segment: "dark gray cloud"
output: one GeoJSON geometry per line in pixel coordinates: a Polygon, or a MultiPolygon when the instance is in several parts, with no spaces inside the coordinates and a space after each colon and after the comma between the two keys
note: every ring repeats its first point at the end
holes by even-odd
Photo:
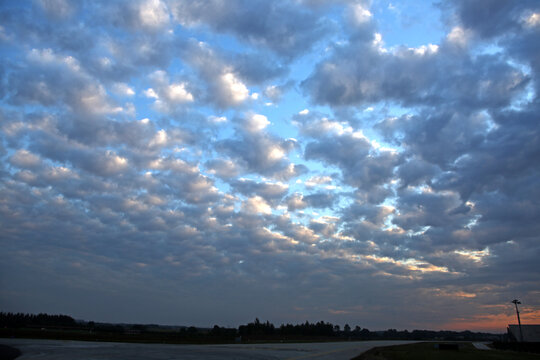
{"type": "Polygon", "coordinates": [[[305,166],[291,163],[287,155],[298,146],[297,142],[293,139],[283,139],[272,135],[265,130],[270,122],[264,115],[248,113],[236,120],[238,124],[236,137],[220,141],[216,145],[217,150],[230,156],[234,162],[248,171],[267,176],[273,177],[279,180],[288,180],[306,172],[305,166]]]}
{"type": "Polygon", "coordinates": [[[247,196],[256,195],[260,196],[269,202],[279,202],[283,196],[285,196],[288,192],[288,185],[281,183],[262,182],[260,183],[255,181],[243,179],[239,179],[230,183],[231,187],[237,192],[247,196]]]}
{"type": "Polygon", "coordinates": [[[463,109],[478,109],[488,107],[503,107],[509,105],[512,99],[523,92],[529,80],[528,76],[517,67],[512,66],[498,56],[492,55],[485,55],[474,57],[455,48],[449,39],[437,47],[433,46],[411,49],[403,47],[390,51],[381,49],[377,43],[354,42],[337,49],[332,57],[318,65],[315,71],[302,85],[315,102],[339,106],[344,105],[366,104],[383,101],[389,101],[408,106],[445,104],[463,109]]]}
{"type": "Polygon", "coordinates": [[[401,183],[401,187],[414,186],[418,186],[423,184],[427,182],[432,179],[435,175],[439,173],[438,168],[434,165],[427,162],[421,159],[413,158],[399,166],[397,173],[401,183]]]}
{"type": "Polygon", "coordinates": [[[332,208],[334,205],[338,197],[334,193],[326,192],[317,192],[311,194],[305,195],[298,193],[293,194],[287,197],[286,201],[287,205],[289,211],[300,210],[304,209],[308,207],[317,208],[321,209],[324,208],[332,208]]]}
{"type": "Polygon", "coordinates": [[[270,3],[263,1],[250,1],[238,0],[225,2],[218,0],[206,2],[180,1],[175,2],[170,5],[176,20],[181,24],[188,27],[201,24],[209,27],[219,32],[231,33],[252,45],[265,47],[282,56],[289,57],[294,57],[308,50],[327,33],[330,28],[328,23],[320,19],[311,11],[289,2],[279,1],[270,3]]]}
{"type": "Polygon", "coordinates": [[[240,174],[240,170],[237,164],[230,160],[226,160],[217,158],[210,160],[206,163],[206,167],[210,170],[209,171],[215,174],[220,178],[229,179],[236,177],[240,174]]]}
{"type": "Polygon", "coordinates": [[[308,142],[305,147],[305,158],[309,160],[319,160],[328,165],[335,166],[341,170],[344,183],[356,187],[368,192],[387,183],[392,180],[394,170],[403,160],[401,155],[397,152],[389,150],[377,150],[366,136],[360,131],[355,131],[350,127],[346,127],[337,122],[323,118],[319,120],[307,120],[301,129],[304,133],[317,137],[317,141],[308,142]],[[317,131],[322,128],[327,131],[317,131]]]}
{"type": "Polygon", "coordinates": [[[311,194],[304,196],[303,200],[304,199],[311,207],[318,208],[325,208],[332,207],[336,200],[336,196],[332,193],[328,193],[320,192],[318,193],[311,194]]]}
{"type": "Polygon", "coordinates": [[[261,57],[259,53],[249,53],[247,54],[234,54],[231,58],[230,62],[235,64],[237,70],[242,77],[250,84],[259,84],[274,78],[282,76],[286,74],[287,68],[274,58],[272,57],[261,57]]]}
{"type": "Polygon", "coordinates": [[[517,32],[521,32],[524,24],[529,16],[540,9],[540,6],[535,1],[529,0],[514,3],[503,0],[491,0],[487,3],[465,1],[459,0],[460,1],[444,2],[441,5],[455,10],[455,13],[463,26],[467,28],[472,29],[480,36],[484,38],[488,38],[500,36],[512,36],[517,32]]]}

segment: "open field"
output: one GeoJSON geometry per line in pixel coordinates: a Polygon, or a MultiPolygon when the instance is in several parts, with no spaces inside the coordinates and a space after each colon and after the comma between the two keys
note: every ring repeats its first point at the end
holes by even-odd
{"type": "Polygon", "coordinates": [[[298,360],[302,359],[333,360],[348,360],[376,346],[385,346],[412,343],[408,341],[374,341],[352,342],[301,343],[235,344],[211,345],[140,344],[128,343],[65,341],[57,340],[12,339],[0,338],[0,343],[20,349],[23,355],[16,359],[21,360],[39,359],[44,360],[69,360],[73,359],[84,360],[112,360],[117,359],[144,360],[177,360],[228,359],[245,360],[249,359],[270,360],[298,360]]]}
{"type": "Polygon", "coordinates": [[[354,360],[429,360],[433,359],[440,360],[540,360],[540,354],[523,353],[495,350],[478,350],[470,343],[461,343],[459,350],[439,350],[434,346],[438,343],[429,342],[431,343],[422,342],[424,343],[407,344],[405,345],[374,348],[355,358],[354,360]]]}
{"type": "Polygon", "coordinates": [[[6,345],[0,344],[0,359],[3,360],[11,360],[16,358],[20,356],[21,354],[20,350],[6,345]]]}

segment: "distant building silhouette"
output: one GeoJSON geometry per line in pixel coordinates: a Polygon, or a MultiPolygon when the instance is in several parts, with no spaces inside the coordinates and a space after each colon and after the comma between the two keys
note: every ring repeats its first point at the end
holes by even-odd
{"type": "MultiPolygon", "coordinates": [[[[521,329],[523,337],[523,342],[540,342],[540,325],[521,325],[521,329]]],[[[507,331],[510,340],[519,342],[521,338],[519,325],[508,325],[507,331]]]]}

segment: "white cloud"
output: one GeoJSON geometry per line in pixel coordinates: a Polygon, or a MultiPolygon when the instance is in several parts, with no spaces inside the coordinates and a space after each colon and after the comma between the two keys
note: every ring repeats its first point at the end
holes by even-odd
{"type": "Polygon", "coordinates": [[[385,53],[389,51],[385,48],[384,47],[384,42],[382,38],[382,34],[378,33],[376,33],[375,32],[373,41],[372,43],[375,48],[381,53],[385,53]]]}
{"type": "Polygon", "coordinates": [[[257,213],[260,214],[271,214],[272,209],[268,203],[262,197],[258,196],[256,196],[248,198],[243,204],[244,211],[245,211],[249,214],[257,213]]]}
{"type": "Polygon", "coordinates": [[[526,26],[531,27],[533,27],[540,26],[540,14],[539,12],[535,12],[525,17],[525,22],[526,26]]]}
{"type": "Polygon", "coordinates": [[[125,83],[115,83],[113,86],[112,91],[117,94],[119,95],[126,96],[131,96],[135,95],[135,92],[132,87],[131,87],[125,83]]]}
{"type": "Polygon", "coordinates": [[[264,92],[267,97],[274,98],[280,95],[281,92],[279,88],[275,85],[270,85],[268,86],[267,86],[264,92]]]}
{"type": "Polygon", "coordinates": [[[428,44],[427,46],[425,45],[415,48],[409,48],[409,50],[411,50],[416,54],[421,56],[426,55],[430,55],[434,54],[438,52],[439,46],[434,44],[428,44]]]}
{"type": "Polygon", "coordinates": [[[173,110],[176,106],[192,102],[194,101],[194,95],[188,90],[189,84],[186,82],[178,82],[170,83],[168,74],[165,71],[159,70],[152,73],[149,77],[155,86],[144,91],[146,97],[152,98],[156,99],[155,104],[157,110],[167,112],[173,110]]]}
{"type": "Polygon", "coordinates": [[[82,110],[87,113],[100,114],[109,114],[122,112],[124,109],[111,103],[108,98],[104,87],[100,84],[89,84],[89,85],[79,90],[75,96],[75,99],[79,108],[78,110],[82,110]]]}
{"type": "Polygon", "coordinates": [[[248,114],[243,122],[243,126],[246,131],[251,132],[259,132],[266,128],[270,123],[267,118],[267,117],[261,114],[249,113],[251,114],[248,114]]]}
{"type": "Polygon", "coordinates": [[[213,123],[224,123],[228,121],[226,116],[215,116],[213,115],[208,117],[208,121],[212,122],[213,123]]]}
{"type": "Polygon", "coordinates": [[[127,169],[129,166],[127,158],[117,155],[114,151],[108,150],[105,155],[101,157],[99,166],[102,173],[107,175],[114,174],[122,172],[127,169]]]}
{"type": "Polygon", "coordinates": [[[351,134],[355,133],[355,136],[360,136],[360,132],[354,132],[352,127],[348,123],[340,122],[323,117],[319,119],[309,121],[301,127],[301,130],[306,133],[315,137],[317,137],[323,134],[330,133],[337,134],[335,135],[351,134]]]}
{"type": "Polygon", "coordinates": [[[24,82],[25,91],[19,91],[19,94],[25,94],[28,98],[46,105],[62,102],[68,105],[72,111],[82,114],[111,114],[123,112],[123,108],[114,103],[109,97],[103,85],[87,71],[78,59],[70,55],[64,55],[50,48],[34,49],[27,53],[27,59],[44,75],[37,77],[33,77],[24,82]]]}
{"type": "Polygon", "coordinates": [[[163,27],[167,25],[169,21],[169,12],[166,5],[162,1],[158,0],[147,0],[139,4],[138,13],[139,19],[143,27],[151,29],[155,29],[163,27]]]}
{"type": "Polygon", "coordinates": [[[186,82],[181,82],[183,83],[178,83],[172,84],[167,87],[165,91],[166,96],[171,102],[178,103],[192,102],[194,100],[193,96],[186,88],[186,82]]]}
{"type": "Polygon", "coordinates": [[[283,149],[281,147],[277,146],[272,146],[274,147],[269,148],[268,155],[269,160],[272,162],[274,162],[282,159],[285,157],[285,153],[283,149]]]}
{"type": "Polygon", "coordinates": [[[451,43],[461,47],[465,47],[470,39],[470,35],[468,31],[460,26],[456,26],[449,32],[446,38],[450,43],[451,43]]]}
{"type": "Polygon", "coordinates": [[[486,249],[480,250],[466,250],[462,249],[458,250],[454,250],[454,254],[455,253],[465,258],[474,262],[481,263],[485,260],[484,258],[488,257],[491,255],[489,247],[484,248],[486,249]]]}
{"type": "Polygon", "coordinates": [[[240,171],[236,163],[228,159],[224,160],[225,159],[214,159],[206,163],[208,173],[218,175],[216,176],[227,178],[232,178],[239,175],[240,171]]]}
{"type": "Polygon", "coordinates": [[[163,146],[167,144],[168,140],[168,136],[167,132],[163,129],[160,129],[154,136],[151,140],[149,144],[149,146],[153,147],[158,146],[163,146]]]}
{"type": "Polygon", "coordinates": [[[40,157],[34,154],[29,151],[24,149],[20,149],[15,152],[10,158],[10,163],[20,168],[34,168],[41,165],[41,161],[40,157]]]}
{"type": "Polygon", "coordinates": [[[353,4],[352,6],[351,4],[352,10],[353,18],[356,23],[358,24],[362,24],[366,23],[370,21],[372,17],[372,13],[365,7],[361,4],[353,4]]]}
{"type": "Polygon", "coordinates": [[[308,187],[312,187],[325,184],[329,184],[333,181],[332,177],[328,176],[314,176],[305,181],[305,185],[308,187]]]}
{"type": "Polygon", "coordinates": [[[144,91],[145,96],[149,98],[159,99],[159,97],[155,90],[152,88],[148,88],[148,89],[144,91]]]}
{"type": "Polygon", "coordinates": [[[226,72],[219,77],[219,83],[222,95],[230,99],[231,103],[236,104],[241,103],[247,99],[249,95],[249,91],[245,85],[236,77],[234,73],[230,72],[226,72]]]}
{"type": "Polygon", "coordinates": [[[37,62],[46,65],[63,65],[73,72],[78,73],[81,69],[79,63],[74,57],[70,56],[64,56],[57,54],[54,50],[50,48],[38,49],[33,48],[28,54],[28,59],[34,62],[37,62]]]}
{"type": "Polygon", "coordinates": [[[302,194],[298,193],[296,193],[289,197],[287,201],[287,203],[289,211],[300,210],[305,208],[309,205],[303,200],[303,198],[302,194]]]}

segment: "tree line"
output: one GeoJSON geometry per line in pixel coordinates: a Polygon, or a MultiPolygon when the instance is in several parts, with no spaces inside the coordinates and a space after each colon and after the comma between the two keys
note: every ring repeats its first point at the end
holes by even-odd
{"type": "Polygon", "coordinates": [[[33,327],[34,326],[42,326],[44,327],[49,326],[76,326],[76,321],[72,317],[65,315],[51,315],[43,313],[38,314],[12,313],[8,313],[0,312],[0,327],[4,327],[13,328],[27,326],[33,327]]]}
{"type": "Polygon", "coordinates": [[[271,338],[303,338],[326,339],[357,340],[465,340],[498,340],[501,336],[488,333],[465,331],[458,332],[452,331],[416,330],[411,331],[405,330],[399,331],[395,329],[390,329],[383,331],[371,331],[366,328],[362,328],[358,325],[353,328],[346,323],[342,330],[339,325],[334,325],[328,322],[309,323],[307,320],[305,323],[295,325],[289,324],[282,324],[279,328],[267,321],[261,323],[258,318],[255,321],[239,327],[238,333],[247,339],[260,340],[271,338]]]}
{"type": "Polygon", "coordinates": [[[222,327],[215,325],[211,328],[201,328],[181,326],[169,326],[155,325],[98,323],[91,321],[77,321],[66,315],[61,315],[10,313],[0,312],[0,335],[9,336],[90,340],[145,341],[151,342],[190,343],[206,343],[215,342],[219,343],[234,342],[271,341],[296,341],[300,340],[329,341],[364,340],[480,340],[498,340],[501,336],[492,334],[467,331],[455,332],[457,331],[407,330],[399,331],[395,329],[390,329],[383,331],[374,331],[358,326],[352,327],[347,324],[342,328],[329,322],[320,321],[315,323],[283,324],[277,327],[268,321],[262,322],[257,318],[252,322],[235,328],[222,327]]]}

